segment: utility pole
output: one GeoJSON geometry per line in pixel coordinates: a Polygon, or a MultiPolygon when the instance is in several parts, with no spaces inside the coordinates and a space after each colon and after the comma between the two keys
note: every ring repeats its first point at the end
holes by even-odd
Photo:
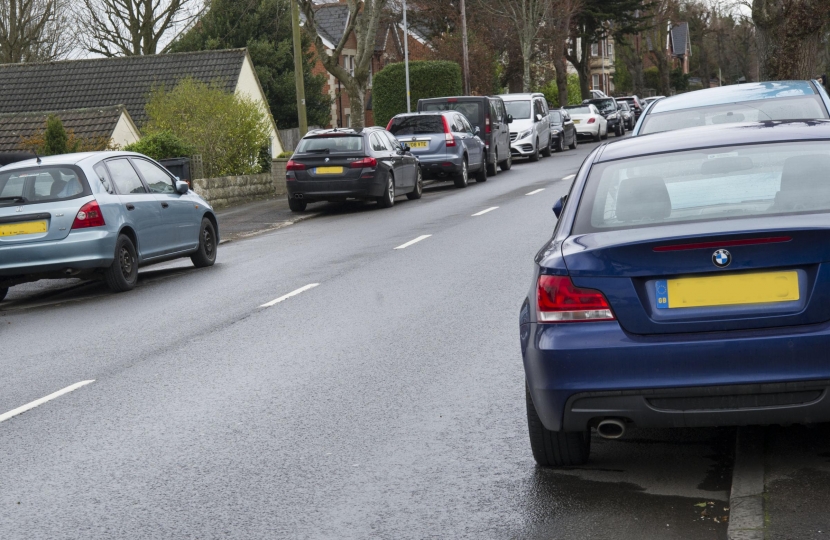
{"type": "Polygon", "coordinates": [[[405,64],[405,75],[406,93],[407,113],[411,112],[410,86],[409,71],[408,42],[407,12],[406,4],[406,0],[403,0],[403,33],[405,64]]]}
{"type": "Polygon", "coordinates": [[[461,4],[462,38],[464,88],[464,95],[470,95],[469,69],[468,52],[468,44],[467,29],[465,0],[461,0],[461,4]]]}
{"type": "Polygon", "coordinates": [[[300,139],[307,133],[308,129],[305,98],[303,68],[301,39],[299,21],[299,10],[297,0],[290,0],[291,4],[292,29],[293,41],[295,81],[296,89],[299,131],[300,139]]]}

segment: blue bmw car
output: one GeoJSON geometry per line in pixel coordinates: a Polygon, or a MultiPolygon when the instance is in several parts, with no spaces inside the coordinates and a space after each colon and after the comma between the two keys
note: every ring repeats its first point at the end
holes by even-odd
{"type": "Polygon", "coordinates": [[[96,152],[47,157],[19,162],[0,168],[0,301],[6,296],[9,287],[22,283],[51,278],[102,279],[115,292],[128,291],[136,285],[139,266],[187,256],[198,267],[211,266],[215,262],[219,237],[216,217],[210,205],[160,165],[143,155],[127,152],[96,152]]]}
{"type": "Polygon", "coordinates": [[[553,208],[559,217],[552,239],[537,253],[535,278],[520,313],[520,336],[526,379],[526,403],[531,446],[536,461],[543,466],[578,465],[588,460],[592,429],[605,438],[620,438],[630,425],[653,428],[830,422],[830,133],[830,120],[737,123],[726,127],[700,127],[665,133],[658,137],[636,137],[600,146],[584,161],[568,195],[553,208]]]}

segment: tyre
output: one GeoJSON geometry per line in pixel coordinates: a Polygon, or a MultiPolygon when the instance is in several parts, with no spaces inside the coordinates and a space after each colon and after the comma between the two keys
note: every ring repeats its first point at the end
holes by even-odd
{"type": "Polygon", "coordinates": [[[511,169],[512,165],[512,153],[513,152],[509,153],[507,159],[499,163],[499,165],[502,171],[507,171],[511,169]]]}
{"type": "Polygon", "coordinates": [[[542,151],[542,155],[545,157],[550,157],[552,154],[552,137],[549,137],[548,143],[547,144],[542,151]]]}
{"type": "Polygon", "coordinates": [[[618,123],[618,125],[615,131],[615,135],[616,137],[620,137],[624,135],[625,131],[623,130],[625,129],[622,123],[618,123]]]}
{"type": "Polygon", "coordinates": [[[456,188],[466,188],[469,182],[468,173],[468,168],[467,159],[465,156],[462,161],[462,169],[460,173],[454,179],[454,184],[456,188]]]}
{"type": "Polygon", "coordinates": [[[578,138],[576,134],[574,134],[572,143],[569,146],[570,149],[573,150],[577,149],[578,145],[578,138]]]}
{"type": "Polygon", "coordinates": [[[496,176],[498,172],[498,165],[497,161],[498,155],[498,150],[494,148],[493,153],[493,163],[487,163],[487,176],[496,176]]]}
{"type": "Polygon", "coordinates": [[[556,147],[556,151],[561,153],[565,151],[564,138],[564,134],[557,140],[556,147]]]}
{"type": "Polygon", "coordinates": [[[130,238],[125,235],[120,235],[116,241],[114,262],[104,271],[104,279],[108,287],[114,292],[125,292],[133,289],[137,282],[138,267],[135,247],[130,238]]]}
{"type": "Polygon", "coordinates": [[[388,208],[394,205],[395,194],[394,177],[390,174],[388,174],[387,177],[386,187],[382,196],[378,198],[378,206],[381,208],[388,208]]]}
{"type": "Polygon", "coordinates": [[[601,138],[603,140],[607,140],[608,136],[608,132],[607,127],[606,125],[606,130],[604,134],[601,138]]]}
{"type": "Polygon", "coordinates": [[[601,136],[600,133],[601,129],[599,126],[598,129],[597,134],[593,135],[593,140],[594,142],[598,142],[601,140],[601,136]]]}
{"type": "Polygon", "coordinates": [[[289,207],[292,212],[297,212],[297,213],[305,211],[307,206],[307,202],[303,201],[303,200],[291,198],[289,194],[288,203],[289,207]]]}
{"type": "Polygon", "coordinates": [[[410,200],[416,200],[422,197],[423,184],[423,180],[421,171],[420,167],[417,167],[417,173],[415,186],[412,191],[406,194],[407,198],[410,200]]]}
{"type": "Polygon", "coordinates": [[[475,174],[475,179],[477,183],[486,182],[487,180],[487,171],[486,158],[486,154],[482,153],[482,161],[479,168],[475,174]]]}
{"type": "Polygon", "coordinates": [[[197,250],[190,258],[195,267],[199,268],[212,266],[215,262],[218,248],[216,232],[213,224],[206,216],[202,221],[200,228],[199,239],[199,245],[197,250]]]}
{"type": "Polygon", "coordinates": [[[544,427],[537,413],[526,383],[526,400],[528,427],[532,453],[537,464],[544,467],[552,467],[575,466],[585,464],[588,460],[590,453],[590,445],[591,439],[589,430],[578,432],[551,431],[544,427]]]}
{"type": "Polygon", "coordinates": [[[2,302],[5,297],[6,297],[9,290],[9,288],[7,287],[0,287],[0,302],[2,302]]]}
{"type": "Polygon", "coordinates": [[[535,162],[539,161],[540,155],[539,143],[538,138],[535,142],[535,148],[534,153],[529,156],[529,161],[534,162],[535,162]]]}

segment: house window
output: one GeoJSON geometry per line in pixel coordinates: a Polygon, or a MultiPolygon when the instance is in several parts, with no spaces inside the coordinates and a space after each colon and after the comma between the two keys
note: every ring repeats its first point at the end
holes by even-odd
{"type": "Polygon", "coordinates": [[[592,43],[591,46],[591,57],[595,57],[599,56],[599,48],[597,43],[592,43]]]}
{"type": "Polygon", "coordinates": [[[592,77],[592,88],[595,89],[600,89],[600,78],[599,74],[593,74],[592,77]]]}
{"type": "Polygon", "coordinates": [[[607,55],[609,58],[613,57],[614,53],[614,51],[613,42],[607,42],[607,55]]]}

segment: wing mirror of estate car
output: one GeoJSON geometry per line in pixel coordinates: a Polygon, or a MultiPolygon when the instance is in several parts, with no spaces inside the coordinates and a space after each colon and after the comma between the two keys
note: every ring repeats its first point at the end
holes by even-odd
{"type": "Polygon", "coordinates": [[[558,200],[554,205],[552,209],[557,219],[560,217],[562,211],[565,204],[567,200],[567,194],[558,200]]]}
{"type": "Polygon", "coordinates": [[[178,193],[183,195],[188,193],[189,189],[188,183],[178,180],[176,182],[176,190],[178,193]]]}

